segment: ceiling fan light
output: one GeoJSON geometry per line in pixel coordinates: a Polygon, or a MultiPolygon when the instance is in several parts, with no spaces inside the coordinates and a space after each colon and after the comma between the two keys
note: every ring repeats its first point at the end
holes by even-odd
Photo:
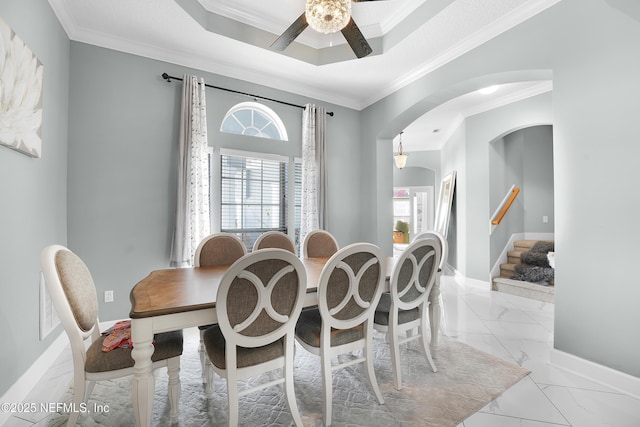
{"type": "Polygon", "coordinates": [[[308,24],[316,31],[326,34],[334,33],[343,29],[347,24],[351,17],[351,0],[307,0],[305,8],[305,14],[308,24]]]}

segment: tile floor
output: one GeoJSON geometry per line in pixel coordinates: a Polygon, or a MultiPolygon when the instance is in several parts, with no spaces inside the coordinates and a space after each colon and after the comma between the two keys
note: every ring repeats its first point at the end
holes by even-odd
{"type": "MultiPolygon", "coordinates": [[[[444,276],[442,282],[444,314],[443,332],[449,336],[504,359],[510,360],[530,370],[531,374],[508,390],[501,396],[467,419],[457,427],[528,427],[561,426],[590,427],[640,427],[640,400],[634,398],[552,366],[548,363],[553,341],[554,305],[499,292],[492,292],[468,282],[459,283],[449,276],[444,276]]],[[[71,382],[71,369],[70,352],[65,350],[47,376],[24,402],[56,402],[71,382]]],[[[5,423],[5,427],[44,426],[48,425],[46,414],[22,414],[20,418],[14,416],[5,423]]]]}

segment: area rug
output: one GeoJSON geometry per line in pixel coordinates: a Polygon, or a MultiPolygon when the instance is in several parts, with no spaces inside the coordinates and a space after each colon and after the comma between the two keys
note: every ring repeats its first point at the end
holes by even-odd
{"type": "MultiPolygon", "coordinates": [[[[375,346],[375,370],[385,403],[380,406],[371,392],[362,363],[334,372],[333,426],[419,426],[440,427],[455,426],[490,402],[529,373],[525,369],[462,343],[443,337],[438,348],[432,353],[438,372],[432,372],[421,351],[417,341],[401,347],[403,389],[395,390],[390,362],[389,347],[384,335],[376,332],[374,336],[375,346]]],[[[204,393],[198,351],[198,330],[185,330],[185,349],[181,361],[181,393],[179,426],[227,426],[226,384],[224,379],[216,377],[216,392],[212,398],[207,399],[204,393]]],[[[82,414],[77,422],[83,426],[133,426],[133,412],[130,399],[130,378],[98,382],[88,403],[89,412],[82,414]],[[97,412],[90,408],[101,408],[97,412]]],[[[320,370],[320,359],[297,346],[294,374],[296,395],[304,426],[322,426],[322,388],[320,370]]],[[[290,426],[293,422],[280,385],[240,398],[240,426],[290,426]]],[[[157,426],[170,426],[166,371],[162,369],[156,372],[156,387],[152,425],[157,426]]],[[[54,412],[45,423],[50,426],[61,426],[66,422],[67,414],[54,412]]],[[[71,389],[61,398],[61,402],[71,402],[71,389]]],[[[269,380],[266,375],[250,382],[269,380]]]]}

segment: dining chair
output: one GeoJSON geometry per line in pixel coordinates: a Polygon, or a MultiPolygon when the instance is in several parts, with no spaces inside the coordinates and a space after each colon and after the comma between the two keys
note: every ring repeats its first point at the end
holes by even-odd
{"type": "Polygon", "coordinates": [[[206,266],[229,265],[233,264],[236,260],[247,254],[247,248],[240,238],[235,234],[223,232],[219,232],[210,235],[206,237],[201,241],[196,249],[194,257],[194,267],[206,266]]]}
{"type": "Polygon", "coordinates": [[[267,231],[259,236],[254,243],[253,247],[253,251],[268,248],[278,248],[287,250],[292,253],[296,254],[295,246],[293,241],[288,235],[283,233],[279,231],[267,231]]]}
{"type": "MultiPolygon", "coordinates": [[[[430,298],[432,302],[429,312],[429,320],[432,326],[432,330],[440,332],[441,326],[446,332],[446,318],[443,314],[443,307],[441,293],[441,282],[446,266],[448,255],[448,241],[442,234],[436,231],[430,231],[417,234],[412,241],[424,238],[434,238],[438,240],[440,244],[441,253],[441,257],[436,276],[435,283],[432,289],[432,294],[430,298]]],[[[436,348],[438,343],[438,332],[431,337],[431,348],[436,348]]]]}
{"type": "Polygon", "coordinates": [[[439,266],[438,267],[438,272],[441,273],[444,269],[446,265],[448,254],[448,243],[446,239],[442,234],[436,231],[428,231],[415,235],[411,242],[413,242],[419,239],[426,238],[435,238],[439,241],[441,248],[441,254],[442,254],[439,266]]]}
{"type": "MultiPolygon", "coordinates": [[[[294,254],[282,249],[263,249],[246,255],[231,266],[221,280],[217,294],[216,305],[218,325],[205,330],[204,343],[210,363],[206,367],[226,379],[228,398],[228,425],[233,426],[238,424],[239,410],[239,397],[265,388],[284,383],[286,399],[296,426],[303,426],[295,398],[293,378],[294,356],[294,329],[302,308],[306,291],[306,274],[303,264],[294,254]],[[283,377],[239,390],[237,381],[271,371],[282,369],[283,377]]],[[[213,373],[208,373],[209,381],[206,391],[209,396],[213,390],[213,373]]]]}
{"type": "MultiPolygon", "coordinates": [[[[247,254],[247,248],[240,238],[236,234],[221,232],[209,235],[201,241],[196,249],[194,257],[194,267],[208,266],[230,265],[243,256],[247,254]]],[[[206,365],[208,362],[205,354],[203,338],[204,330],[213,325],[200,325],[198,328],[200,333],[199,352],[202,370],[201,371],[204,383],[206,384],[210,380],[205,374],[207,370],[206,365]]]]}
{"type": "Polygon", "coordinates": [[[324,426],[330,426],[332,421],[332,371],[359,363],[364,363],[370,384],[379,403],[384,403],[374,372],[372,339],[373,329],[373,318],[382,290],[386,275],[385,257],[377,246],[367,243],[357,243],[345,247],[334,254],[326,263],[320,275],[318,286],[318,308],[303,311],[296,326],[295,335],[301,346],[313,354],[320,356],[324,399],[323,414],[324,426]],[[338,356],[362,349],[362,356],[353,356],[347,361],[342,361],[338,356]],[[332,363],[333,358],[337,358],[337,365],[332,363]]]}
{"type": "Polygon", "coordinates": [[[339,246],[333,235],[327,231],[323,230],[313,230],[307,234],[303,242],[303,257],[330,257],[338,251],[339,246]]]}
{"type": "MultiPolygon", "coordinates": [[[[52,245],[44,248],[41,254],[41,266],[46,286],[57,313],[70,342],[73,362],[73,408],[81,408],[83,402],[87,401],[93,390],[96,381],[115,379],[133,374],[134,361],[131,356],[131,348],[118,347],[106,352],[103,351],[103,343],[107,335],[102,335],[99,328],[97,295],[93,279],[87,266],[78,256],[64,246],[52,245]]],[[[167,367],[171,423],[177,422],[179,410],[180,384],[179,374],[180,366],[180,357],[183,351],[183,335],[181,330],[157,334],[154,338],[154,351],[152,357],[152,369],[167,367]]],[[[79,410],[71,410],[66,426],[74,426],[80,414],[79,410]]]]}
{"type": "Polygon", "coordinates": [[[400,346],[414,340],[420,339],[427,360],[434,372],[437,370],[431,355],[427,339],[428,330],[427,315],[429,302],[428,298],[434,284],[441,255],[439,242],[433,238],[424,238],[416,240],[407,246],[395,263],[390,278],[390,292],[383,294],[375,310],[374,323],[374,329],[386,333],[390,344],[390,351],[396,389],[401,390],[400,346]],[[412,333],[417,328],[417,334],[412,333]],[[399,337],[404,333],[406,337],[399,337]]]}

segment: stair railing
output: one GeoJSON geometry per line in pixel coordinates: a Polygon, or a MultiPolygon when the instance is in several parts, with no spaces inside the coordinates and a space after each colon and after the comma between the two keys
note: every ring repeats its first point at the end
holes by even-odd
{"type": "Polygon", "coordinates": [[[500,204],[492,216],[490,222],[490,236],[495,229],[500,223],[507,212],[520,191],[520,189],[512,185],[500,204]]]}

